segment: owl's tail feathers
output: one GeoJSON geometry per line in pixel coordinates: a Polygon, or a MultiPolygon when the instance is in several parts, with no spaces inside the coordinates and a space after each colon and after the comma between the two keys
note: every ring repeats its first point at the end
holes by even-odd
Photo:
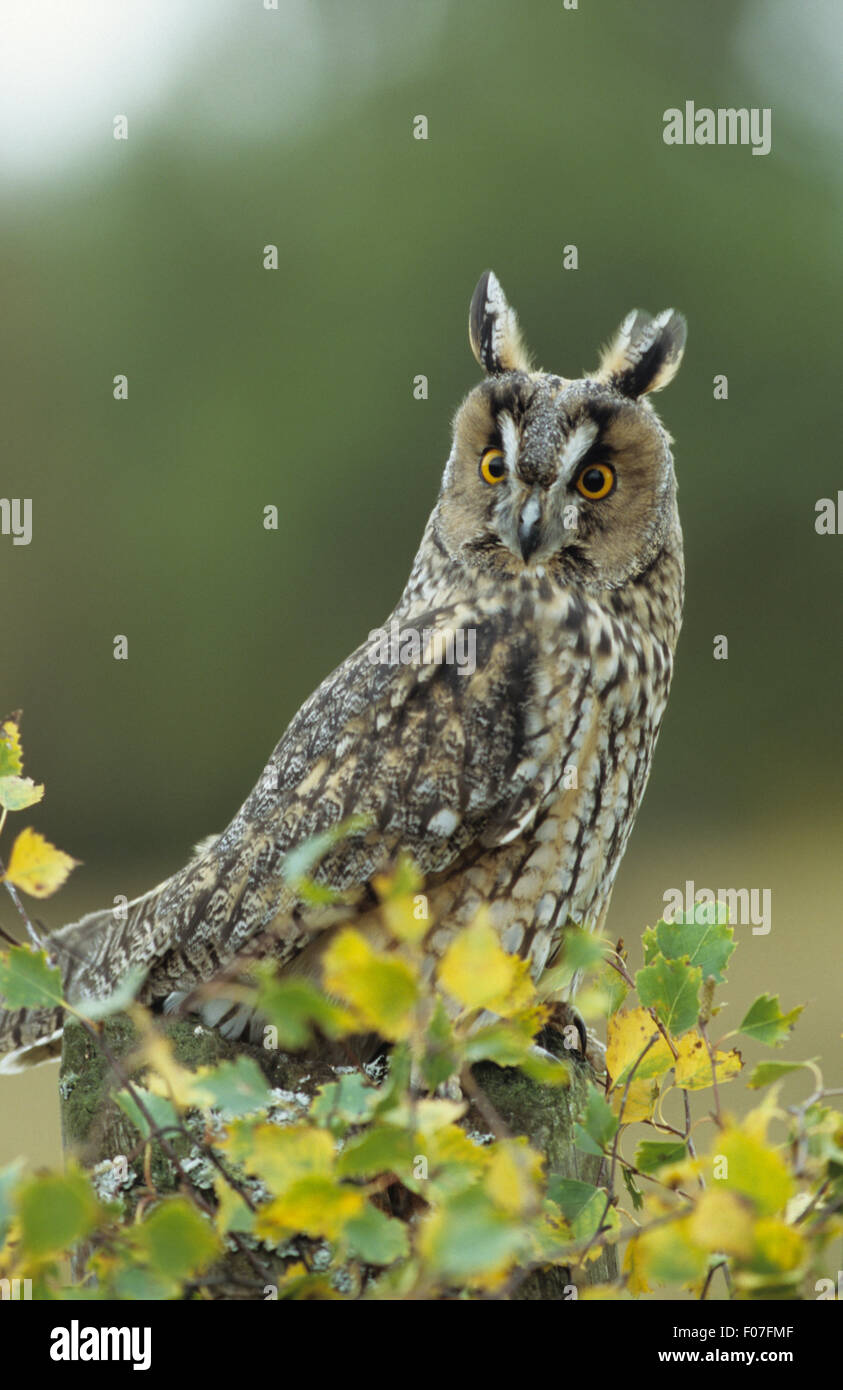
{"type": "MultiPolygon", "coordinates": [[[[105,980],[118,981],[125,976],[131,961],[124,959],[125,926],[117,919],[112,908],[89,914],[51,934],[47,941],[48,948],[61,972],[64,998],[84,1010],[84,999],[105,998],[114,990],[105,980]],[[103,970],[105,963],[119,968],[103,970]]],[[[42,1008],[0,1009],[0,1074],[16,1073],[58,1058],[61,1052],[65,1010],[56,1006],[42,1008]]],[[[129,905],[129,922],[133,923],[146,914],[148,904],[156,902],[161,891],[160,887],[129,905]]]]}
{"type": "Polygon", "coordinates": [[[0,1074],[17,1073],[53,1060],[58,1060],[61,1053],[64,1018],[64,1012],[61,1008],[49,1009],[21,1009],[14,1011],[0,1010],[0,1074]]]}

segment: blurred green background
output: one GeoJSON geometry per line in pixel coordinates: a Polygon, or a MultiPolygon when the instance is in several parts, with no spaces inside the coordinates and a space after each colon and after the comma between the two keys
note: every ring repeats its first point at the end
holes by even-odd
{"type": "MultiPolygon", "coordinates": [[[[449,417],[478,376],[466,339],[467,304],[481,270],[495,267],[541,365],[569,376],[596,365],[598,349],[630,308],[680,307],[690,323],[686,364],[658,405],[674,437],[687,551],[687,609],[674,687],[648,793],[616,889],[608,930],[636,944],[673,886],[770,888],[772,933],[738,927],[728,1021],[762,989],[810,1006],[790,1053],[831,1057],[838,1035],[841,857],[841,538],[815,534],[815,500],[836,495],[841,483],[837,369],[840,183],[833,59],[842,17],[822,0],[580,0],[580,6],[496,0],[280,0],[277,12],[234,0],[78,0],[74,7],[6,0],[1,78],[3,496],[33,498],[33,542],[26,548],[0,536],[3,596],[0,713],[23,706],[27,772],[48,785],[44,804],[22,818],[85,863],[58,896],[34,908],[50,927],[150,886],[181,865],[194,842],[231,819],[303,698],[391,608],[406,578],[449,448],[449,417]],[[663,110],[683,104],[772,107],[772,151],[663,145],[663,110]],[[280,269],[261,268],[265,244],[278,244],[280,269]],[[128,374],[129,400],[112,400],[115,374],[128,374]],[[129,661],[112,659],[115,634],[128,635],[129,661]],[[129,141],[111,138],[115,114],[128,116],[129,141]],[[713,376],[728,375],[729,400],[713,400],[713,376]],[[562,247],[577,244],[579,269],[562,269],[562,247]],[[430,399],[413,400],[412,378],[425,373],[430,399]],[[715,635],[729,637],[729,661],[713,660],[715,635]],[[428,116],[429,140],[412,139],[415,115],[428,116]],[[262,528],[265,505],[278,505],[279,530],[262,528]]],[[[20,1152],[41,1163],[58,1157],[57,1070],[0,1081],[0,1162],[20,1152]]]]}

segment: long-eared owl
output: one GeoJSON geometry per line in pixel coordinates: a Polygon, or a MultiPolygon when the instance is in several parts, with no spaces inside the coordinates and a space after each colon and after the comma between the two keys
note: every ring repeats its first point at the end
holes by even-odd
{"type": "MultiPolygon", "coordinates": [[[[629,314],[593,376],[571,379],[531,369],[515,317],[494,274],[486,271],[474,292],[469,315],[470,344],[486,375],[458,409],[442,484],[402,596],[379,632],[374,630],[305,702],[281,738],[255,787],[226,830],[204,843],[186,866],[131,905],[124,921],[105,910],[64,928],[50,938],[71,1001],[109,994],[128,969],[141,968],[140,1000],[167,1008],[247,951],[273,954],[289,970],[313,970],[336,920],[373,920],[372,880],[406,850],[424,875],[432,922],[426,944],[432,961],[484,903],[505,948],[529,958],[535,977],[553,960],[568,921],[599,927],[641,798],[669,691],[683,598],[683,559],[671,441],[646,397],[672,380],[684,351],[685,321],[675,312],[629,314]],[[292,849],[352,817],[355,828],[328,848],[315,876],[345,894],[342,910],[305,901],[283,866],[292,849]]],[[[60,1011],[0,1012],[0,1051],[14,1052],[14,1064],[40,1060],[56,1050],[60,1011]]],[[[236,1036],[253,1022],[248,1010],[214,998],[202,1006],[205,1020],[236,1036]]]]}

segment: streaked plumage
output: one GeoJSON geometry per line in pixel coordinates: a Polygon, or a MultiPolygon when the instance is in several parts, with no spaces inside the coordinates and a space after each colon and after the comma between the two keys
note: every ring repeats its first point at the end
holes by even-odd
{"type": "MultiPolygon", "coordinates": [[[[455,665],[374,662],[368,638],[322,684],[295,716],[246,802],[222,835],[207,842],[184,868],[132,905],[124,923],[108,911],[91,915],[52,936],[70,999],[109,994],[131,967],[148,971],[138,997],[159,1007],[211,978],[247,948],[269,949],[289,969],[311,970],[339,917],[374,930],[372,878],[408,849],[424,874],[433,923],[427,939],[431,960],[485,902],[506,948],[529,957],[535,976],[554,958],[566,922],[600,924],[643,791],[667,698],[681,617],[684,566],[670,441],[644,394],[668,384],[681,361],[685,329],[681,316],[630,314],[593,377],[574,380],[531,370],[514,316],[495,277],[487,271],[474,291],[469,326],[472,347],[487,375],[460,407],[440,492],[405,589],[385,628],[474,631],[477,663],[471,674],[455,665]],[[350,908],[319,908],[300,900],[282,872],[288,852],[352,815],[367,822],[329,849],[316,877],[349,894],[350,908]]],[[[37,1061],[62,1019],[48,1012],[0,1013],[0,1051],[28,1049],[37,1061]]],[[[242,1009],[224,1024],[235,1034],[249,1021],[242,1009]]],[[[217,1023],[224,1006],[213,1000],[205,1017],[217,1023]]]]}

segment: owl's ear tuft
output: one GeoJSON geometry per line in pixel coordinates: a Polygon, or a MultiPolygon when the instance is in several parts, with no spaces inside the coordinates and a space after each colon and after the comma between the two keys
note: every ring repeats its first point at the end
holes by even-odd
{"type": "Polygon", "coordinates": [[[469,315],[469,339],[474,356],[487,373],[494,374],[510,371],[530,371],[529,355],[523,343],[516,315],[507,301],[497,277],[492,271],[486,271],[481,277],[473,294],[469,315]]]}
{"type": "Polygon", "coordinates": [[[673,379],[680,365],[684,351],[687,328],[684,317],[670,308],[653,318],[643,311],[634,310],[624,320],[613,342],[603,354],[598,373],[598,379],[608,382],[620,393],[634,399],[649,392],[661,390],[673,379]]]}

